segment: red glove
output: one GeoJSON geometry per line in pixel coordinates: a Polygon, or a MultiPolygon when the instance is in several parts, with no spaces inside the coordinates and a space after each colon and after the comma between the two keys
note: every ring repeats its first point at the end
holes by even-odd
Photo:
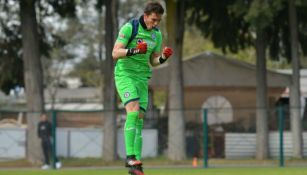
{"type": "Polygon", "coordinates": [[[173,52],[172,48],[169,47],[165,47],[163,50],[162,57],[164,59],[168,59],[173,53],[173,52]]]}
{"type": "Polygon", "coordinates": [[[142,42],[138,43],[136,48],[140,51],[137,53],[141,54],[145,54],[147,51],[147,43],[145,42],[142,42]]]}

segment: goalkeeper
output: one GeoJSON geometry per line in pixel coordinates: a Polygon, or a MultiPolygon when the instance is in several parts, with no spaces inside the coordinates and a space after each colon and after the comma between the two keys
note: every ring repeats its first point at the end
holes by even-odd
{"type": "Polygon", "coordinates": [[[166,46],[161,52],[162,39],[162,35],[157,27],[161,20],[164,10],[160,3],[156,2],[149,2],[144,9],[144,14],[138,19],[137,32],[136,36],[129,41],[132,35],[134,25],[130,22],[126,23],[120,30],[112,52],[113,59],[117,62],[115,68],[115,82],[117,91],[126,110],[127,114],[124,129],[124,134],[126,154],[126,165],[129,169],[129,173],[135,175],[144,175],[141,161],[142,145],[142,133],[144,117],[148,103],[148,80],[151,76],[151,71],[149,63],[153,66],[157,66],[164,63],[173,53],[172,49],[166,46]]]}

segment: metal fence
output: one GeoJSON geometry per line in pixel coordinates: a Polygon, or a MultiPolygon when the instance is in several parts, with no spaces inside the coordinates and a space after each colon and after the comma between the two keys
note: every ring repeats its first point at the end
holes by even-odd
{"type": "MultiPolygon", "coordinates": [[[[290,113],[288,107],[283,107],[282,110],[277,107],[268,110],[268,122],[269,154],[268,161],[256,161],[256,108],[237,108],[227,109],[223,108],[193,109],[184,109],[185,121],[185,129],[186,151],[187,159],[198,158],[204,167],[210,166],[247,165],[270,165],[274,166],[293,165],[307,165],[307,161],[292,159],[292,137],[290,129],[290,113]]],[[[56,145],[57,155],[64,158],[81,158],[94,157],[98,158],[102,156],[104,111],[53,111],[48,113],[48,118],[56,124],[56,145]]],[[[18,159],[25,158],[26,154],[26,140],[27,124],[25,111],[0,111],[0,159],[18,159]]],[[[145,120],[143,136],[144,140],[143,153],[144,157],[151,157],[166,156],[168,145],[168,112],[156,109],[148,111],[145,120]]],[[[125,120],[125,110],[118,110],[116,123],[118,130],[118,136],[117,141],[118,145],[117,152],[119,157],[125,157],[123,137],[123,128],[125,120]]],[[[307,157],[307,120],[302,111],[302,122],[304,146],[303,155],[307,157]]]]}

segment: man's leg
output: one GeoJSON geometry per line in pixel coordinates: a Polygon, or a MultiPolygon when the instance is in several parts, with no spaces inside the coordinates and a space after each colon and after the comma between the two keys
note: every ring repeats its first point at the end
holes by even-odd
{"type": "Polygon", "coordinates": [[[124,129],[125,145],[126,151],[127,156],[130,156],[135,155],[134,148],[134,143],[136,131],[136,124],[139,112],[138,111],[135,111],[131,112],[127,112],[127,116],[125,124],[124,129]]]}
{"type": "Polygon", "coordinates": [[[139,105],[138,101],[131,101],[125,106],[127,113],[126,121],[125,124],[124,129],[125,145],[127,158],[126,162],[126,166],[129,167],[139,165],[142,163],[140,161],[136,160],[135,149],[135,145],[136,129],[137,121],[139,117],[139,105]]]}
{"type": "Polygon", "coordinates": [[[136,123],[136,131],[134,150],[136,157],[137,160],[141,160],[142,148],[143,143],[142,145],[143,140],[142,133],[142,132],[144,120],[143,117],[144,116],[143,112],[140,112],[139,116],[136,123]]]}
{"type": "Polygon", "coordinates": [[[44,160],[44,164],[41,168],[44,170],[48,169],[50,168],[49,163],[50,163],[49,160],[49,154],[48,145],[46,144],[48,144],[43,138],[41,141],[42,151],[43,149],[44,160]]]}
{"type": "Polygon", "coordinates": [[[148,81],[147,79],[145,80],[141,80],[137,81],[137,86],[139,91],[138,91],[140,99],[139,100],[139,109],[140,111],[139,116],[136,127],[136,132],[135,147],[136,160],[141,160],[142,156],[142,146],[143,140],[142,133],[144,122],[144,117],[147,109],[148,103],[148,81]]]}
{"type": "MultiPolygon", "coordinates": [[[[134,150],[136,157],[137,160],[141,161],[142,149],[143,141],[142,132],[144,120],[144,115],[142,111],[140,111],[139,116],[137,120],[136,127],[136,132],[135,141],[134,150]]],[[[139,174],[143,173],[143,169],[142,164],[135,167],[134,168],[134,173],[132,174],[139,174]],[[139,173],[140,172],[142,173],[139,173]]]]}
{"type": "Polygon", "coordinates": [[[48,141],[44,140],[42,140],[42,145],[44,157],[45,162],[44,160],[45,165],[49,165],[50,164],[49,155],[49,148],[48,141]]]}
{"type": "Polygon", "coordinates": [[[129,171],[128,172],[132,175],[144,175],[143,172],[137,167],[141,167],[142,164],[141,161],[136,159],[135,144],[136,136],[137,124],[139,117],[139,102],[137,101],[133,101],[128,103],[125,107],[127,112],[127,116],[124,130],[125,140],[126,152],[127,156],[126,163],[126,167],[130,167],[129,171]]]}
{"type": "Polygon", "coordinates": [[[132,78],[134,77],[124,76],[115,76],[115,80],[116,88],[120,97],[122,102],[125,106],[126,111],[127,115],[124,130],[125,145],[127,158],[126,161],[126,167],[129,167],[129,174],[143,175],[143,173],[137,169],[135,168],[142,164],[140,160],[136,160],[136,156],[134,150],[136,127],[137,120],[139,116],[139,109],[140,111],[139,102],[139,98],[138,89],[136,85],[136,80],[132,78]]]}
{"type": "MultiPolygon", "coordinates": [[[[136,128],[135,149],[136,159],[141,161],[142,155],[143,140],[142,133],[144,122],[144,117],[147,109],[148,103],[148,82],[146,78],[146,80],[142,80],[137,82],[138,91],[140,99],[139,100],[139,106],[140,112],[139,117],[137,121],[136,128]]],[[[141,172],[144,174],[143,168],[142,165],[138,165],[140,166],[136,166],[137,172],[141,172]]]]}

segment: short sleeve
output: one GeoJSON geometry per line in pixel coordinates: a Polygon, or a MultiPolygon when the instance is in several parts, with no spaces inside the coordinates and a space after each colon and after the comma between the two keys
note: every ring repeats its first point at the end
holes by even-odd
{"type": "Polygon", "coordinates": [[[156,46],[153,51],[155,53],[160,53],[161,52],[162,42],[162,35],[160,31],[157,32],[156,46]]]}
{"type": "Polygon", "coordinates": [[[128,42],[130,37],[131,37],[132,30],[132,26],[131,23],[127,23],[123,26],[122,26],[118,34],[116,41],[116,43],[119,42],[125,45],[126,46],[128,42]]]}

